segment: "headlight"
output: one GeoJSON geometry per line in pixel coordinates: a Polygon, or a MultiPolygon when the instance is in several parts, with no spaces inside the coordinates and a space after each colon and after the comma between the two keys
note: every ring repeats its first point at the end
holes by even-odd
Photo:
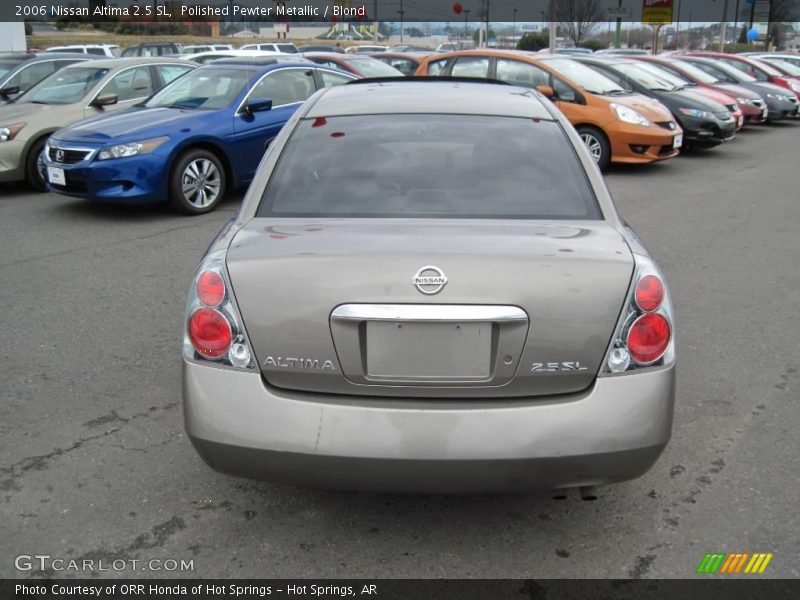
{"type": "Polygon", "coordinates": [[[764,98],[760,97],[748,100],[748,103],[752,105],[764,104],[765,102],[764,98]]]}
{"type": "Polygon", "coordinates": [[[792,90],[796,92],[800,92],[800,84],[794,81],[789,81],[789,85],[792,90]]]}
{"type": "Polygon", "coordinates": [[[620,104],[612,103],[610,106],[615,113],[618,119],[624,122],[645,126],[650,126],[651,122],[637,111],[620,104]]]}
{"type": "Polygon", "coordinates": [[[0,126],[0,142],[4,142],[8,141],[13,140],[20,131],[25,127],[26,123],[18,123],[13,125],[5,126],[0,126]]]}
{"type": "Polygon", "coordinates": [[[105,160],[121,158],[150,153],[169,139],[167,136],[147,140],[116,145],[104,149],[99,152],[97,156],[97,160],[105,160]]]}
{"type": "Polygon", "coordinates": [[[713,114],[707,111],[700,110],[696,109],[686,108],[680,108],[679,111],[685,115],[697,118],[704,119],[713,119],[713,114]]]}
{"type": "Polygon", "coordinates": [[[777,101],[783,101],[790,100],[794,97],[779,94],[771,93],[767,93],[766,96],[768,98],[777,101]]]}

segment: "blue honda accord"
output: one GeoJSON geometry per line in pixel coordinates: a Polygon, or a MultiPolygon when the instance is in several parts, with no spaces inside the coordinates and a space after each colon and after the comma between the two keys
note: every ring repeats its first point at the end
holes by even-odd
{"type": "Polygon", "coordinates": [[[76,123],[53,134],[44,153],[48,188],[54,192],[101,201],[135,204],[171,203],[176,210],[187,214],[201,214],[213,210],[231,189],[247,184],[253,177],[267,147],[299,106],[318,89],[346,83],[354,76],[298,59],[264,58],[222,59],[200,68],[176,80],[139,106],[76,123]]]}

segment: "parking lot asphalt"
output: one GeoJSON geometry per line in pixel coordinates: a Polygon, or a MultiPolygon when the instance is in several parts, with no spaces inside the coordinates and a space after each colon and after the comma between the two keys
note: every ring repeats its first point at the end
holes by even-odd
{"type": "Polygon", "coordinates": [[[775,552],[765,576],[800,577],[797,458],[800,454],[800,329],[797,322],[800,282],[800,166],[798,162],[800,122],[745,130],[732,144],[646,167],[612,169],[607,178],[621,213],[635,228],[665,270],[676,308],[679,378],[673,439],[658,464],[643,478],[603,489],[595,502],[583,502],[574,494],[560,502],[547,493],[499,496],[440,496],[352,494],[235,479],[212,471],[197,456],[183,433],[180,391],[180,332],[186,292],[196,264],[215,232],[235,213],[239,199],[228,200],[216,213],[187,219],[163,210],[105,206],[9,186],[0,190],[0,578],[81,574],[14,568],[14,557],[25,553],[84,559],[193,560],[194,570],[181,573],[133,570],[103,572],[101,576],[289,577],[692,577],[705,552],[775,552]]]}

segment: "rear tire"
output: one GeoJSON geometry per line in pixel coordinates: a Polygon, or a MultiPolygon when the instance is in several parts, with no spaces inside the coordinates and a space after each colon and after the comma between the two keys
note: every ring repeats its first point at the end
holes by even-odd
{"type": "Polygon", "coordinates": [[[47,191],[43,159],[43,151],[48,138],[45,137],[38,140],[33,144],[26,157],[25,164],[25,173],[27,185],[37,191],[47,191]]]}
{"type": "Polygon", "coordinates": [[[201,149],[190,149],[179,157],[175,162],[170,173],[169,188],[170,203],[177,211],[190,215],[197,215],[207,213],[215,209],[226,195],[226,173],[221,160],[214,153],[201,149]]]}
{"type": "Polygon", "coordinates": [[[575,128],[601,171],[605,171],[610,163],[611,155],[611,149],[607,138],[601,130],[591,126],[580,126],[575,128]]]}

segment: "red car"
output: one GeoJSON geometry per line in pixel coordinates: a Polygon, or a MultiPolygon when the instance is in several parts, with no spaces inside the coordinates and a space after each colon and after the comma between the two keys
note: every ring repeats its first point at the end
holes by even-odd
{"type": "MultiPolygon", "coordinates": [[[[661,65],[649,62],[642,62],[641,67],[655,75],[670,82],[678,89],[687,89],[691,88],[692,92],[721,104],[730,112],[736,124],[736,131],[740,130],[744,125],[745,121],[743,113],[736,99],[728,94],[711,89],[697,86],[690,81],[680,76],[665,68],[661,65]]],[[[633,57],[635,60],[639,57],[633,57]]]]}
{"type": "Polygon", "coordinates": [[[692,64],[672,56],[635,56],[634,59],[655,64],[676,76],[696,86],[696,92],[704,89],[719,92],[726,95],[735,101],[743,115],[745,124],[760,124],[766,122],[764,115],[765,101],[758,93],[738,85],[723,82],[692,64]]]}
{"type": "Polygon", "coordinates": [[[690,56],[701,56],[718,60],[743,72],[755,78],[760,82],[768,82],[790,90],[800,99],[800,78],[785,75],[773,66],[761,61],[740,55],[736,55],[713,52],[691,52],[686,54],[690,56]]]}
{"type": "Polygon", "coordinates": [[[344,54],[332,52],[309,52],[303,53],[304,57],[318,64],[348,72],[362,78],[387,77],[404,77],[402,72],[384,62],[363,54],[344,54]]]}

